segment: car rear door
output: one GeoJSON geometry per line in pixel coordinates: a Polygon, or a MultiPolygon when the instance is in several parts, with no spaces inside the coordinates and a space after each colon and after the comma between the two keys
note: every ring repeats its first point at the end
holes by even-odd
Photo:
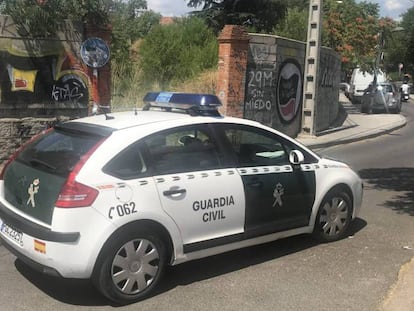
{"type": "Polygon", "coordinates": [[[217,144],[207,126],[201,125],[184,126],[154,134],[143,140],[147,150],[147,157],[150,164],[163,208],[168,215],[174,220],[180,230],[185,252],[195,251],[213,245],[207,244],[215,239],[237,235],[244,231],[245,211],[245,200],[242,181],[235,168],[227,167],[226,162],[226,157],[217,144]]]}

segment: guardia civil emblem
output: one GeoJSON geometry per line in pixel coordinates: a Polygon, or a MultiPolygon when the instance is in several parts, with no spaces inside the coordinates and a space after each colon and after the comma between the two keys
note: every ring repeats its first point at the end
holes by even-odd
{"type": "Polygon", "coordinates": [[[29,186],[28,191],[29,197],[26,204],[29,205],[29,202],[32,207],[35,207],[35,196],[38,192],[39,190],[40,180],[37,178],[33,180],[33,181],[29,186]]]}
{"type": "Polygon", "coordinates": [[[282,196],[284,193],[284,188],[282,184],[278,183],[275,188],[273,194],[273,195],[275,199],[274,204],[273,202],[273,207],[275,207],[278,205],[280,208],[283,204],[282,200],[282,196]]]}

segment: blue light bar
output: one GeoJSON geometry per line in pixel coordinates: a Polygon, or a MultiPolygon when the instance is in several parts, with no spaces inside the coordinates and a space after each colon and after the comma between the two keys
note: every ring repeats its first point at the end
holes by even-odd
{"type": "Polygon", "coordinates": [[[156,103],[171,104],[198,106],[214,107],[216,108],[222,105],[220,101],[216,95],[209,94],[187,93],[163,92],[150,92],[145,95],[144,100],[145,103],[158,104],[156,103]]]}
{"type": "Polygon", "coordinates": [[[212,115],[219,116],[218,108],[222,105],[219,99],[216,95],[209,94],[189,93],[161,92],[150,92],[145,95],[143,100],[146,105],[144,106],[143,110],[148,110],[152,107],[156,107],[165,109],[169,111],[172,109],[184,110],[193,115],[212,115]]]}

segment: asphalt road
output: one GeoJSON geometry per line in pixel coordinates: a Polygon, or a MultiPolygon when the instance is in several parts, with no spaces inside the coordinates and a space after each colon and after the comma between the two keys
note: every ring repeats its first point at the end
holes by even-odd
{"type": "MultiPolygon", "coordinates": [[[[366,186],[361,217],[351,225],[351,236],[340,241],[327,244],[318,244],[308,236],[295,237],[179,265],[169,270],[157,295],[139,303],[118,308],[122,310],[277,310],[376,310],[396,280],[400,267],[414,256],[414,157],[409,153],[413,143],[412,138],[414,111],[414,103],[410,103],[402,110],[409,120],[406,127],[383,137],[342,146],[333,147],[319,152],[345,161],[355,168],[365,180],[366,186]]],[[[30,270],[0,246],[0,306],[1,311],[16,310],[111,310],[115,307],[99,295],[87,281],[63,280],[40,275],[30,270]]]]}

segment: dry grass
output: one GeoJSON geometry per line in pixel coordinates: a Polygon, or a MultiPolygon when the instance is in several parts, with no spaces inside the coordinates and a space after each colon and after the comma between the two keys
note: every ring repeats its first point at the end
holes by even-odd
{"type": "Polygon", "coordinates": [[[172,91],[180,92],[197,93],[202,93],[215,94],[217,89],[217,70],[210,70],[205,72],[204,72],[196,78],[192,80],[181,83],[172,87],[172,91]]]}

